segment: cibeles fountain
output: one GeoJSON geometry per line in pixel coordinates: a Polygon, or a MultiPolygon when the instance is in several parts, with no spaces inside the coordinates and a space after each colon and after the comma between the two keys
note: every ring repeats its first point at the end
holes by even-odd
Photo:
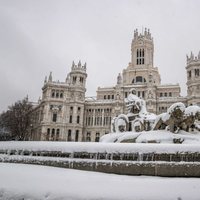
{"type": "Polygon", "coordinates": [[[144,143],[200,143],[200,106],[193,105],[186,107],[182,102],[172,104],[168,109],[166,113],[164,113],[157,115],[147,112],[146,106],[146,102],[142,99],[136,96],[136,92],[133,88],[125,100],[126,107],[128,111],[128,114],[122,114],[112,119],[111,128],[111,133],[108,134],[101,137],[100,142],[111,142],[144,143]]]}

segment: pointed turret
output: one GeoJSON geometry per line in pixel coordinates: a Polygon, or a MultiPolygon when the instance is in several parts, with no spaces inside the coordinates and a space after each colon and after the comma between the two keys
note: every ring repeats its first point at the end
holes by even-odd
{"type": "Polygon", "coordinates": [[[86,65],[87,67],[86,61],[83,67],[83,69],[87,70],[86,69],[86,65]]]}
{"type": "Polygon", "coordinates": [[[194,55],[192,51],[191,52],[190,59],[194,60],[192,59],[194,59],[194,55]]]}
{"type": "Polygon", "coordinates": [[[75,64],[73,60],[71,69],[74,69],[75,68],[75,64]]]}
{"type": "Polygon", "coordinates": [[[48,79],[48,82],[52,82],[52,73],[51,71],[48,79]]]}
{"type": "Polygon", "coordinates": [[[81,67],[81,61],[79,59],[78,66],[80,69],[81,67]]]}

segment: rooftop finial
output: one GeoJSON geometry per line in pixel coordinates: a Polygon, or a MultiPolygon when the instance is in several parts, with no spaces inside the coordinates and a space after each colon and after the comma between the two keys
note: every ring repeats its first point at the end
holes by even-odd
{"type": "Polygon", "coordinates": [[[86,63],[86,61],[83,67],[85,70],[87,65],[86,63]]]}
{"type": "Polygon", "coordinates": [[[194,57],[193,52],[191,51],[190,59],[192,59],[193,61],[194,57]]]}
{"type": "Polygon", "coordinates": [[[78,66],[79,67],[81,67],[81,61],[79,59],[78,66]]]}
{"type": "Polygon", "coordinates": [[[75,66],[74,60],[72,63],[72,68],[76,67],[75,66]]]}

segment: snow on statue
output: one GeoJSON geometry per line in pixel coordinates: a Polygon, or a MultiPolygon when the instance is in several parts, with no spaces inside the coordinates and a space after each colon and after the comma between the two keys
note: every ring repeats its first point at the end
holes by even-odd
{"type": "Polygon", "coordinates": [[[170,132],[177,133],[181,130],[187,131],[188,132],[195,129],[199,131],[198,121],[200,121],[200,107],[198,106],[190,106],[186,108],[185,109],[185,105],[182,103],[175,103],[166,111],[168,112],[157,116],[157,118],[154,124],[153,130],[157,130],[166,129],[170,131],[170,132]]]}
{"type": "Polygon", "coordinates": [[[137,132],[145,130],[150,130],[151,128],[152,123],[155,121],[156,115],[147,112],[146,105],[145,101],[137,96],[136,97],[136,92],[134,89],[130,90],[130,94],[128,96],[125,100],[126,106],[128,110],[128,115],[122,114],[112,120],[111,128],[111,132],[117,132],[132,131],[137,132]],[[123,126],[122,124],[123,122],[123,126]]]}
{"type": "Polygon", "coordinates": [[[99,140],[102,142],[125,142],[163,142],[163,138],[165,138],[164,140],[171,143],[181,143],[185,141],[191,140],[200,142],[200,107],[193,105],[186,108],[184,104],[180,102],[171,105],[165,114],[163,113],[157,116],[155,114],[147,112],[146,105],[145,101],[137,96],[136,95],[136,91],[133,89],[131,89],[129,94],[125,101],[126,106],[128,113],[128,115],[122,114],[112,119],[111,126],[111,133],[104,136],[99,140]],[[196,133],[195,136],[190,134],[192,133],[196,133]],[[159,133],[162,137],[159,140],[159,133]]]}

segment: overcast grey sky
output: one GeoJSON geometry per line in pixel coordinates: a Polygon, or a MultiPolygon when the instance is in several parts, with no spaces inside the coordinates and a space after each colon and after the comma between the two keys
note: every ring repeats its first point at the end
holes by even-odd
{"type": "Polygon", "coordinates": [[[97,87],[100,86],[111,86],[116,84],[116,80],[117,74],[127,67],[131,54],[130,48],[134,30],[137,28],[141,31],[143,26],[149,28],[154,38],[154,63],[159,69],[161,76],[162,83],[180,83],[182,91],[182,95],[186,95],[186,55],[193,51],[196,55],[200,49],[200,0],[162,0],[62,0],[0,0],[0,91],[1,95],[0,100],[0,112],[7,109],[7,106],[24,97],[28,94],[30,101],[37,101],[41,93],[41,88],[43,85],[44,77],[52,71],[54,80],[64,81],[70,69],[73,59],[76,63],[80,60],[87,63],[87,70],[88,74],[87,83],[87,96],[95,96],[97,87]]]}

